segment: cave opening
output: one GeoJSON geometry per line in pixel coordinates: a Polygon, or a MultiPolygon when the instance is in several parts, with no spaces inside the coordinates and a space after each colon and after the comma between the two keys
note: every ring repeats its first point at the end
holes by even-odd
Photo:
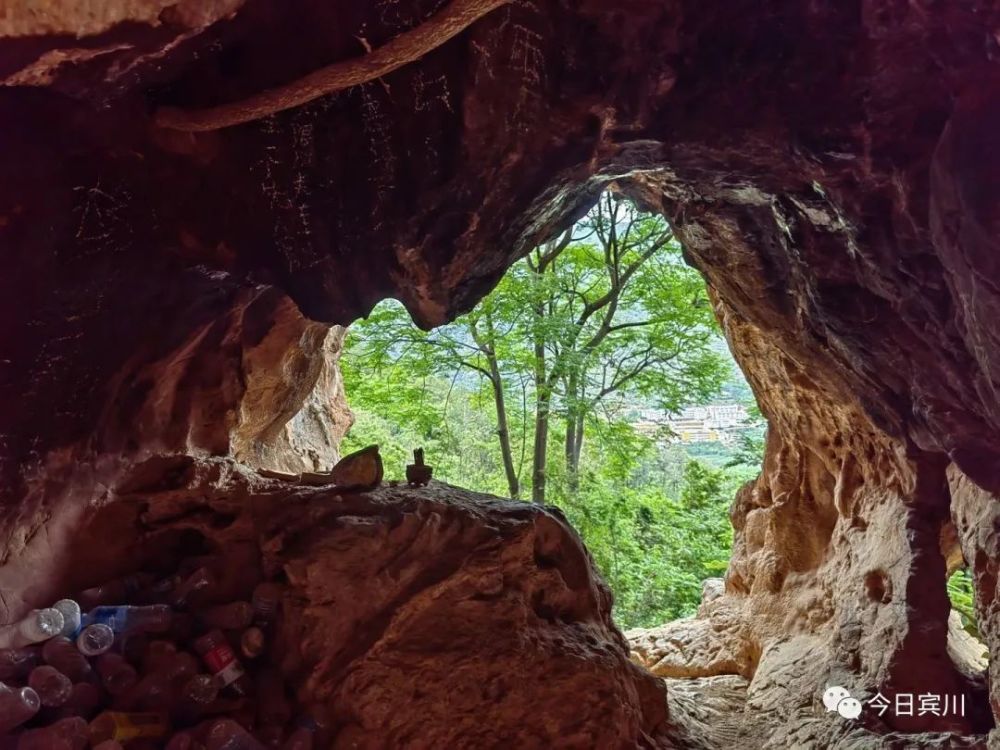
{"type": "Polygon", "coordinates": [[[614,618],[622,628],[651,627],[694,613],[707,579],[721,579],[729,560],[732,533],[727,511],[738,488],[758,475],[763,455],[765,423],[717,324],[704,279],[683,261],[681,246],[663,216],[643,210],[615,189],[609,189],[567,230],[531,250],[472,311],[433,331],[420,331],[402,306],[390,300],[350,327],[339,363],[354,421],[341,447],[345,453],[378,443],[390,477],[402,477],[413,448],[420,446],[439,480],[476,491],[560,507],[580,534],[615,596],[614,618]]]}
{"type": "MultiPolygon", "coordinates": [[[[194,642],[211,619],[250,611],[259,584],[281,589],[281,623],[265,637],[266,656],[247,656],[256,695],[201,722],[187,717],[147,738],[104,712],[165,700],[163,691],[114,696],[96,683],[147,669],[139,638],[99,664],[66,663],[78,704],[30,707],[32,672],[67,646],[56,639],[3,650],[0,748],[159,750],[174,729],[173,747],[280,744],[357,747],[722,749],[982,748],[998,741],[1000,652],[1000,389],[998,190],[1000,170],[1000,9],[996,3],[643,0],[301,0],[141,0],[83,3],[18,1],[0,15],[0,485],[0,620],[7,645],[73,615],[66,595],[91,603],[105,583],[117,604],[170,598],[184,683],[216,685],[194,642]],[[475,308],[512,265],[522,276],[609,183],[668,221],[708,291],[712,310],[768,424],[760,473],[732,494],[732,542],[723,582],[683,583],[686,617],[624,635],[612,617],[610,580],[629,623],[661,620],[668,608],[628,594],[657,573],[611,540],[691,553],[708,573],[696,541],[661,521],[686,485],[622,509],[615,500],[643,493],[639,441],[606,413],[569,419],[579,391],[555,380],[538,442],[534,411],[507,397],[511,461],[503,461],[493,395],[477,374],[450,379],[420,396],[445,400],[453,436],[422,427],[420,410],[400,411],[400,445],[386,444],[385,482],[371,452],[337,456],[349,420],[338,363],[346,327],[387,298],[398,299],[423,329],[441,329],[475,308]],[[440,478],[479,482],[489,493],[403,480],[403,465],[420,442],[440,478]],[[491,449],[453,453],[446,440],[476,431],[491,449]],[[190,578],[215,581],[205,600],[172,597],[190,578]]],[[[531,393],[532,327],[501,342],[528,352],[524,392],[531,393]]],[[[33,681],[45,693],[66,683],[44,668],[33,681]]],[[[341,447],[360,448],[375,407],[341,447]]],[[[416,368],[400,388],[434,379],[416,368]]],[[[362,380],[345,358],[348,386],[362,380]]],[[[392,405],[396,391],[369,396],[392,405]]]]}

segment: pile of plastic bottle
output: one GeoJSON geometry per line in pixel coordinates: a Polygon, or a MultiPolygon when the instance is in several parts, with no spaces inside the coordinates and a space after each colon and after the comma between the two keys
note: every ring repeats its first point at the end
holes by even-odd
{"type": "Polygon", "coordinates": [[[270,665],[267,652],[280,615],[283,586],[267,581],[257,584],[249,601],[214,602],[212,594],[223,558],[196,558],[183,562],[175,574],[159,580],[142,572],[80,592],[76,599],[64,599],[47,608],[32,611],[22,620],[0,630],[0,750],[166,750],[312,750],[330,746],[328,723],[320,710],[296,711],[280,672],[270,665]]]}

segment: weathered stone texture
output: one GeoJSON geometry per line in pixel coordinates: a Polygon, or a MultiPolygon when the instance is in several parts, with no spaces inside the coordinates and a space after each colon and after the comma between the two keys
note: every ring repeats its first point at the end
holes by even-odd
{"type": "MultiPolygon", "coordinates": [[[[201,107],[242,98],[377,47],[442,9],[443,0],[247,2],[52,4],[44,17],[8,2],[0,29],[0,241],[0,442],[5,606],[12,615],[60,583],[47,564],[89,510],[107,504],[134,469],[167,454],[238,455],[261,466],[323,468],[333,456],[312,446],[340,430],[346,417],[308,427],[321,389],[335,392],[328,325],[349,323],[388,295],[402,300],[422,325],[438,324],[471,307],[527,248],[569,224],[605,186],[619,189],[668,216],[716,296],[720,320],[771,424],[764,470],[734,501],[735,548],[723,595],[708,602],[662,667],[699,680],[734,673],[747,680],[748,735],[772,747],[961,746],[984,736],[1000,713],[1000,695],[949,649],[945,575],[964,560],[973,567],[987,645],[997,654],[996,551],[991,510],[1000,491],[1000,423],[997,266],[1000,255],[1000,8],[987,1],[541,0],[508,4],[412,65],[376,81],[245,126],[191,136],[151,126],[159,106],[201,107]],[[846,727],[822,713],[818,697],[831,679],[857,691],[965,691],[972,707],[965,718],[898,717],[846,727]]],[[[361,697],[356,709],[368,728],[408,717],[373,718],[361,697]]],[[[580,701],[579,683],[567,678],[568,702],[580,701]]],[[[494,602],[498,623],[510,613],[494,602]]]]}

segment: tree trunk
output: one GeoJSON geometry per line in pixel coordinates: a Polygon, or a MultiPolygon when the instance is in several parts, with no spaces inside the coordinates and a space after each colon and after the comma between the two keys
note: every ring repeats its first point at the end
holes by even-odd
{"type": "Polygon", "coordinates": [[[579,466],[579,436],[577,426],[580,414],[579,399],[579,378],[575,372],[571,372],[566,381],[565,461],[567,477],[567,489],[571,497],[575,495],[579,486],[578,470],[579,466]]]}
{"type": "MultiPolygon", "coordinates": [[[[532,502],[544,505],[546,490],[546,472],[550,407],[552,389],[547,369],[545,341],[540,329],[541,322],[545,316],[545,302],[537,298],[532,305],[532,332],[534,361],[533,372],[536,396],[535,424],[533,450],[532,502]]],[[[532,268],[536,285],[554,260],[555,255],[545,259],[540,258],[538,264],[532,268]]]]}
{"type": "Polygon", "coordinates": [[[497,417],[497,431],[501,449],[502,459],[511,499],[518,499],[520,494],[519,481],[513,459],[503,384],[495,354],[487,354],[487,359],[491,375],[491,381],[497,417]]]}
{"type": "Polygon", "coordinates": [[[575,468],[578,472],[580,463],[584,436],[585,414],[582,413],[577,416],[576,435],[575,446],[576,450],[573,462],[575,468]]]}
{"type": "MultiPolygon", "coordinates": [[[[549,407],[550,397],[548,392],[537,394],[534,441],[533,468],[532,501],[541,504],[545,503],[546,479],[547,445],[549,422],[549,407]]],[[[544,382],[541,388],[545,388],[544,382]]]]}

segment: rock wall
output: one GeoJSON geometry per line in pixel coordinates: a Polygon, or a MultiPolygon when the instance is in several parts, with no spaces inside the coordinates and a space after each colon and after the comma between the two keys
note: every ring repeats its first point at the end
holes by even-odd
{"type": "Polygon", "coordinates": [[[946,478],[947,462],[917,450],[907,456],[904,446],[873,426],[861,411],[843,402],[832,408],[812,373],[769,344],[762,332],[719,304],[720,318],[770,422],[762,475],[738,492],[730,511],[735,533],[733,555],[725,580],[707,586],[696,617],[628,634],[637,661],[663,677],[704,679],[733,674],[746,680],[745,694],[733,694],[722,713],[733,725],[742,745],[753,747],[891,747],[902,741],[906,747],[977,746],[993,726],[982,648],[971,648],[958,620],[950,617],[945,580],[963,560],[954,528],[984,527],[951,515],[955,506],[946,478]],[[825,710],[821,696],[830,685],[840,685],[865,702],[880,693],[894,703],[898,694],[962,695],[967,701],[963,716],[878,715],[871,709],[855,724],[825,710]]]}
{"type": "Polygon", "coordinates": [[[334,748],[437,747],[611,748],[670,747],[664,684],[629,660],[626,642],[611,620],[611,597],[581,541],[558,511],[470,492],[434,482],[428,487],[385,486],[371,493],[350,493],[265,479],[232,459],[186,459],[142,465],[109,504],[85,514],[76,530],[86,539],[112,538],[112,549],[91,550],[87,564],[62,577],[70,586],[86,586],[181,554],[223,555],[232,562],[221,586],[238,588],[241,575],[260,570],[285,584],[283,615],[270,654],[296,692],[299,704],[324,706],[333,719],[334,748]]]}
{"type": "MultiPolygon", "coordinates": [[[[276,467],[285,448],[308,445],[330,425],[307,429],[310,387],[329,387],[330,324],[346,324],[388,295],[401,299],[422,326],[439,323],[471,307],[525,249],[567,225],[610,185],[667,214],[718,299],[719,316],[771,422],[764,474],[733,503],[737,542],[725,587],[684,634],[694,650],[683,670],[725,703],[746,685],[747,737],[775,747],[959,746],[980,742],[1000,711],[1000,695],[949,649],[945,575],[962,557],[973,567],[985,639],[996,654],[996,552],[990,507],[1000,490],[1000,408],[996,330],[1000,163],[1000,9],[990,2],[596,0],[509,2],[422,58],[384,77],[238,127],[192,135],[154,125],[160,107],[196,108],[236,101],[384,45],[445,9],[443,0],[171,3],[137,0],[97,6],[59,3],[42,15],[10,2],[0,14],[0,233],[6,270],[0,277],[0,456],[5,606],[13,615],[60,583],[50,561],[69,546],[85,512],[108,504],[138,467],[174,454],[229,455],[276,467]],[[876,717],[840,724],[819,709],[822,690],[834,678],[857,693],[962,690],[971,705],[966,717],[876,717]]],[[[319,451],[303,461],[321,467],[331,458],[319,451]]]]}

